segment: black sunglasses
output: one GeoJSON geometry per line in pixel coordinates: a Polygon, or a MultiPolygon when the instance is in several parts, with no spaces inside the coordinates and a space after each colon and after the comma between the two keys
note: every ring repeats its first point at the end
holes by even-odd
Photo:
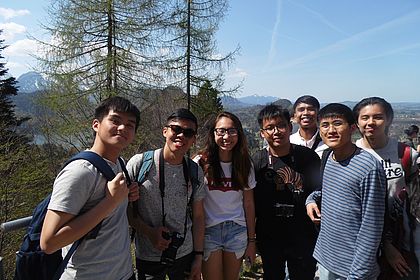
{"type": "Polygon", "coordinates": [[[168,125],[165,127],[171,128],[172,131],[177,135],[181,134],[182,133],[185,137],[190,138],[194,136],[197,132],[194,130],[190,128],[187,128],[185,129],[180,126],[176,125],[168,125]]]}

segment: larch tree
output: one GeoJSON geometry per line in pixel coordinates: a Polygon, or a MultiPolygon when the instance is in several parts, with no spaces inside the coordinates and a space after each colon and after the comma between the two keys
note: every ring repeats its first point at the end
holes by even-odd
{"type": "Polygon", "coordinates": [[[223,56],[217,53],[215,37],[219,22],[223,19],[228,7],[227,0],[64,0],[52,1],[49,12],[51,21],[43,27],[53,36],[51,42],[41,42],[43,53],[39,58],[41,71],[48,76],[49,88],[40,102],[49,109],[42,120],[49,132],[55,134],[52,138],[75,148],[89,146],[92,139],[90,124],[93,109],[98,102],[111,95],[118,95],[127,97],[134,101],[141,109],[150,107],[158,97],[143,93],[151,89],[163,89],[169,86],[175,86],[189,93],[190,86],[198,89],[192,91],[195,95],[203,82],[209,81],[220,91],[223,87],[223,69],[232,61],[237,50],[223,56]]]}
{"type": "Polygon", "coordinates": [[[140,90],[160,84],[161,78],[157,69],[161,63],[158,39],[164,17],[163,4],[160,0],[59,0],[53,2],[49,9],[50,22],[43,27],[53,36],[51,42],[40,42],[44,52],[39,56],[40,70],[48,77],[49,85],[47,92],[41,99],[41,103],[49,109],[49,113],[44,115],[46,127],[57,135],[55,139],[75,147],[87,147],[92,139],[90,125],[93,109],[101,100],[113,95],[137,97],[140,90]]]}
{"type": "Polygon", "coordinates": [[[234,60],[235,56],[239,51],[239,47],[232,51],[226,54],[219,54],[215,37],[220,23],[226,15],[228,8],[228,0],[174,0],[169,3],[171,3],[170,28],[168,28],[169,33],[164,42],[167,53],[166,65],[167,75],[169,82],[185,90],[188,96],[188,108],[191,105],[190,98],[197,93],[202,85],[207,81],[209,82],[222,93],[230,93],[236,91],[238,87],[232,89],[222,90],[224,87],[224,72],[234,60]]]}

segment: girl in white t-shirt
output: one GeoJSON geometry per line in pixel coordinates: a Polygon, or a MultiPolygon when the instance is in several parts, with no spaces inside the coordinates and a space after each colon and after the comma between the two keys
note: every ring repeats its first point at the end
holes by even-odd
{"type": "Polygon", "coordinates": [[[410,162],[412,162],[409,174],[405,174],[404,168],[402,165],[399,152],[399,144],[397,140],[389,137],[388,132],[394,116],[392,106],[386,101],[379,97],[370,97],[362,100],[352,109],[355,116],[362,138],[356,141],[356,145],[368,151],[381,161],[387,176],[387,189],[388,215],[385,224],[383,245],[383,250],[386,260],[394,271],[385,271],[387,266],[382,265],[382,270],[379,279],[414,279],[418,280],[418,262],[414,253],[420,253],[420,224],[414,217],[408,218],[406,203],[411,203],[405,199],[406,185],[406,178],[411,178],[417,174],[416,160],[418,153],[412,149],[410,153],[411,157],[410,162]],[[414,238],[414,249],[410,247],[410,233],[413,229],[409,227],[409,220],[416,224],[413,232],[414,238]],[[399,233],[404,233],[398,238],[399,233]],[[415,252],[409,252],[413,249],[415,252]],[[401,219],[404,223],[400,223],[401,219]]]}
{"type": "Polygon", "coordinates": [[[243,257],[252,264],[255,259],[256,250],[255,241],[255,218],[253,189],[256,185],[253,167],[247,146],[246,138],[240,120],[234,115],[227,112],[222,112],[216,118],[209,131],[205,148],[195,158],[204,170],[207,194],[204,200],[205,220],[206,226],[204,248],[204,256],[202,272],[205,280],[211,279],[222,280],[238,279],[243,257]]]}

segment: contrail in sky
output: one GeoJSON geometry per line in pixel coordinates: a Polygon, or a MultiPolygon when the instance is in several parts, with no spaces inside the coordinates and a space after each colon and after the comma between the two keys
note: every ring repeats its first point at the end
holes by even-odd
{"type": "Polygon", "coordinates": [[[353,44],[373,35],[400,25],[402,25],[414,20],[419,20],[420,14],[420,8],[412,12],[395,19],[389,21],[380,25],[366,30],[353,35],[345,39],[338,41],[323,48],[314,51],[308,54],[271,69],[273,71],[284,70],[288,68],[303,64],[317,59],[321,57],[326,56],[332,53],[338,52],[348,48],[349,45],[353,44]]]}
{"type": "Polygon", "coordinates": [[[271,42],[266,65],[265,65],[264,69],[267,69],[271,64],[277,53],[276,49],[277,47],[277,41],[281,18],[282,2],[282,0],[278,0],[277,5],[277,9],[276,18],[271,35],[271,42]]]}
{"type": "Polygon", "coordinates": [[[299,7],[305,10],[313,15],[317,18],[323,23],[332,29],[343,35],[348,36],[349,36],[349,34],[339,28],[334,24],[331,22],[320,13],[302,4],[295,1],[288,1],[289,3],[299,7]]]}

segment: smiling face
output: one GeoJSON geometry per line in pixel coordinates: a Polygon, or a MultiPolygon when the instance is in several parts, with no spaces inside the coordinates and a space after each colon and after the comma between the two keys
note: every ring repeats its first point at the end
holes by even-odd
{"type": "Polygon", "coordinates": [[[92,127],[96,133],[95,140],[96,143],[103,145],[104,148],[109,149],[116,149],[121,150],[126,147],[134,140],[136,123],[136,117],[129,113],[114,112],[114,110],[110,110],[106,116],[100,121],[97,119],[93,120],[92,127]]]}
{"type": "Polygon", "coordinates": [[[232,119],[226,117],[222,117],[217,121],[215,125],[215,129],[214,133],[215,141],[219,148],[219,158],[225,158],[226,156],[231,157],[233,149],[238,142],[238,130],[235,125],[232,119]]]}
{"type": "Polygon", "coordinates": [[[385,110],[380,104],[374,104],[372,105],[368,105],[361,108],[359,114],[357,121],[358,127],[361,134],[366,138],[378,139],[380,138],[387,137],[386,133],[387,129],[390,125],[390,120],[388,120],[385,110]]]}
{"type": "Polygon", "coordinates": [[[261,131],[260,132],[262,137],[266,140],[270,147],[272,149],[276,151],[281,150],[286,150],[288,151],[290,143],[289,139],[292,127],[290,122],[280,117],[273,117],[275,118],[263,119],[261,131]]]}
{"type": "Polygon", "coordinates": [[[184,119],[174,119],[169,122],[163,129],[163,136],[166,138],[165,145],[169,150],[172,154],[183,157],[187,152],[194,143],[196,139],[196,132],[197,128],[194,122],[190,120],[184,119]]]}
{"type": "Polygon", "coordinates": [[[312,105],[305,103],[299,103],[296,107],[294,113],[294,121],[303,129],[312,129],[310,128],[316,129],[317,127],[317,114],[318,112],[316,107],[312,105]]]}
{"type": "Polygon", "coordinates": [[[337,150],[337,151],[346,149],[349,145],[352,145],[351,138],[352,134],[355,129],[355,125],[350,125],[344,118],[340,117],[334,117],[330,118],[324,118],[320,120],[320,127],[319,129],[321,138],[326,145],[333,150],[337,150]]]}

